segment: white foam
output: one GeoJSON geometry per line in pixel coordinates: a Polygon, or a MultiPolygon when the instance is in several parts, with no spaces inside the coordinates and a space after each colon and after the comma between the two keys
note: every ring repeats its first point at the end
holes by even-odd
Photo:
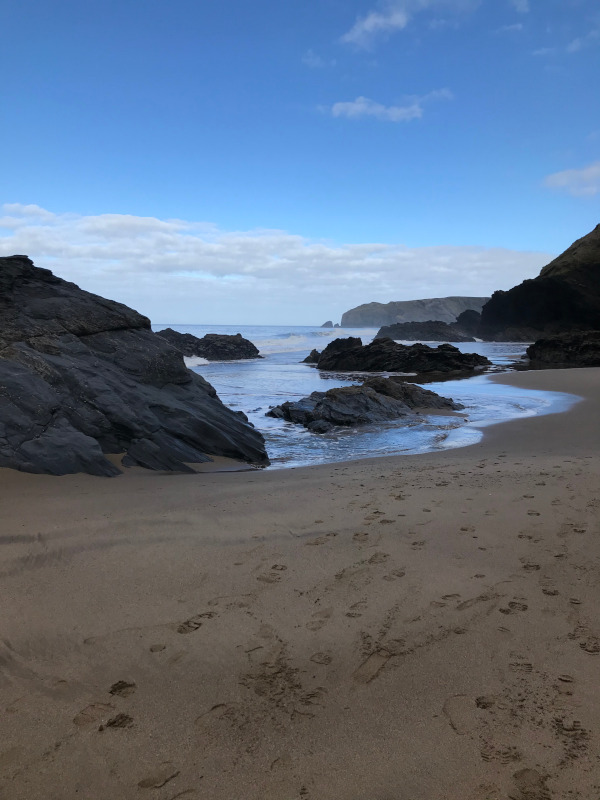
{"type": "Polygon", "coordinates": [[[200,357],[184,357],[184,361],[186,366],[191,368],[192,367],[209,364],[210,363],[207,359],[200,357]]]}

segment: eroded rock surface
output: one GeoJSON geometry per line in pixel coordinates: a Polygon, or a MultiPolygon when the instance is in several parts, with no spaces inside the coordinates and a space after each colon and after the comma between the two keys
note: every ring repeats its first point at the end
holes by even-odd
{"type": "Polygon", "coordinates": [[[268,463],[263,439],[242,414],[223,406],[211,384],[185,367],[181,354],[150,330],[150,320],[128,307],[84,291],[44,269],[37,268],[27,256],[0,257],[0,466],[25,471],[58,475],[77,472],[111,476],[121,471],[104,455],[126,453],[123,463],[159,470],[191,471],[186,462],[196,463],[210,460],[210,455],[220,455],[258,464],[268,463]]]}
{"type": "Polygon", "coordinates": [[[381,327],[375,338],[390,338],[394,340],[446,342],[474,342],[475,338],[463,330],[455,323],[448,323],[440,321],[429,320],[424,322],[405,322],[381,327]]]}
{"type": "Polygon", "coordinates": [[[486,357],[473,353],[463,353],[450,344],[443,344],[433,348],[423,344],[405,345],[395,342],[389,338],[378,338],[363,346],[360,337],[349,337],[337,339],[327,345],[321,354],[316,366],[323,370],[367,372],[442,373],[467,373],[482,369],[491,363],[486,357]]]}
{"type": "Polygon", "coordinates": [[[319,433],[326,433],[336,426],[357,426],[372,423],[378,423],[411,416],[415,409],[436,409],[459,410],[465,407],[449,399],[395,377],[386,378],[375,377],[366,381],[361,386],[351,386],[331,389],[325,392],[314,392],[309,396],[296,401],[288,401],[270,410],[266,415],[302,425],[312,432],[319,433]]]}
{"type": "Polygon", "coordinates": [[[593,367],[600,366],[600,331],[586,331],[539,339],[525,351],[534,366],[582,367],[593,367]]]}
{"type": "Polygon", "coordinates": [[[210,333],[201,338],[188,333],[181,333],[170,328],[156,332],[186,357],[200,357],[212,361],[220,361],[261,358],[258,348],[251,342],[239,333],[233,335],[210,333]]]}

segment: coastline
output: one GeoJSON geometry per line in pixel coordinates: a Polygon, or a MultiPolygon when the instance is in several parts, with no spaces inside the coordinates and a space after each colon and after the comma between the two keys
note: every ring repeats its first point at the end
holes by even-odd
{"type": "Polygon", "coordinates": [[[491,800],[596,796],[600,782],[600,704],[596,691],[600,632],[595,617],[600,598],[597,488],[600,483],[600,369],[575,369],[504,373],[491,381],[578,395],[583,399],[564,412],[503,422],[484,428],[481,442],[450,450],[278,470],[169,475],[133,470],[118,478],[35,476],[0,469],[0,602],[13,613],[0,620],[0,798],[109,797],[296,799],[491,800]],[[110,693],[119,680],[136,685],[110,693]]]}

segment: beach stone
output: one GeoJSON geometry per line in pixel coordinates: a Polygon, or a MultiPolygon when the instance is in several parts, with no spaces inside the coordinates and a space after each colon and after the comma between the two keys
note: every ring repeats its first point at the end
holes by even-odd
{"type": "Polygon", "coordinates": [[[239,333],[233,335],[210,333],[201,338],[188,333],[181,333],[169,328],[157,332],[158,336],[162,337],[186,357],[200,357],[212,361],[222,361],[261,358],[258,348],[251,342],[239,333]]]}
{"type": "Polygon", "coordinates": [[[337,426],[354,426],[387,421],[412,416],[415,408],[431,408],[453,410],[461,410],[463,406],[417,385],[407,383],[396,377],[385,378],[375,377],[366,381],[361,386],[350,386],[331,389],[325,392],[315,391],[309,396],[296,401],[288,401],[268,411],[266,415],[302,425],[314,433],[327,433],[337,426]]]}
{"type": "Polygon", "coordinates": [[[591,367],[600,366],[600,330],[565,334],[558,336],[543,338],[538,340],[532,345],[527,348],[526,354],[534,366],[581,367],[591,367]]]}
{"type": "Polygon", "coordinates": [[[0,466],[31,472],[59,475],[78,472],[109,476],[120,474],[120,469],[105,455],[126,453],[122,463],[158,470],[191,472],[189,464],[210,461],[213,454],[261,465],[269,463],[262,435],[250,425],[244,415],[225,407],[208,381],[186,368],[181,354],[151,330],[149,319],[124,305],[86,292],[45,269],[37,268],[27,256],[0,257],[0,466]]]}
{"type": "Polygon", "coordinates": [[[328,344],[321,354],[317,363],[318,369],[326,370],[372,372],[439,373],[450,373],[471,374],[492,364],[486,357],[473,353],[463,353],[451,344],[442,344],[435,348],[420,343],[405,345],[398,343],[387,337],[377,338],[363,347],[360,337],[337,338],[328,344]]]}

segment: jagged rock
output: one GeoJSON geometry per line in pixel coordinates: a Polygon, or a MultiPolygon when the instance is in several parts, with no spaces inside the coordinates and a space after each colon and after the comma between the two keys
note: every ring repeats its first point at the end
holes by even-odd
{"type": "Polygon", "coordinates": [[[321,353],[314,348],[311,352],[301,363],[309,363],[314,364],[318,363],[321,353]]]}
{"type": "Polygon", "coordinates": [[[262,436],[247,421],[244,415],[224,407],[211,384],[185,367],[181,354],[151,331],[149,320],[126,306],[89,293],[43,269],[36,268],[27,256],[0,257],[0,467],[57,475],[78,472],[109,476],[121,472],[104,454],[126,454],[123,463],[161,470],[190,471],[186,463],[209,461],[212,454],[264,465],[268,462],[262,436]]]}
{"type": "Polygon", "coordinates": [[[429,372],[446,373],[459,373],[470,372],[481,369],[491,363],[486,357],[471,353],[466,354],[449,344],[443,344],[433,348],[423,344],[405,345],[397,343],[388,338],[378,338],[363,347],[360,337],[338,338],[326,346],[320,357],[316,367],[324,370],[347,371],[425,373],[429,372]]]}
{"type": "Polygon", "coordinates": [[[479,312],[490,297],[472,297],[453,296],[444,298],[434,298],[406,301],[393,301],[386,304],[374,302],[361,305],[346,312],[342,316],[341,323],[342,327],[376,327],[398,323],[411,322],[423,322],[429,320],[437,320],[449,323],[454,322],[458,315],[468,309],[479,312]]]}
{"type": "Polygon", "coordinates": [[[321,328],[333,328],[334,326],[332,321],[330,320],[327,321],[321,325],[321,328]]]}
{"type": "Polygon", "coordinates": [[[574,243],[563,253],[542,269],[538,277],[524,282],[508,291],[494,293],[489,302],[483,307],[479,335],[486,339],[497,341],[531,341],[544,336],[581,330],[598,330],[600,326],[600,224],[594,230],[574,243]]]}
{"type": "Polygon", "coordinates": [[[534,366],[585,367],[593,367],[600,366],[600,331],[586,331],[539,339],[525,351],[534,366]]]}
{"type": "Polygon", "coordinates": [[[449,323],[431,320],[423,322],[412,322],[398,323],[380,328],[375,338],[390,338],[394,340],[417,341],[458,342],[472,342],[476,340],[460,328],[457,323],[449,323]]]}
{"type": "Polygon", "coordinates": [[[472,309],[469,309],[459,314],[454,325],[468,335],[477,336],[480,327],[481,317],[481,313],[472,309]]]}
{"type": "Polygon", "coordinates": [[[156,332],[186,357],[200,357],[212,361],[220,361],[261,358],[259,351],[253,343],[243,337],[239,333],[232,335],[210,333],[201,338],[188,333],[181,333],[169,328],[156,332]]]}
{"type": "Polygon", "coordinates": [[[300,424],[315,433],[326,433],[336,426],[356,426],[387,421],[409,416],[417,408],[422,409],[433,408],[437,409],[460,410],[463,406],[419,386],[404,382],[397,378],[383,378],[378,377],[367,380],[361,386],[351,386],[331,389],[325,392],[314,392],[309,396],[296,401],[286,402],[270,410],[266,415],[300,424]]]}

